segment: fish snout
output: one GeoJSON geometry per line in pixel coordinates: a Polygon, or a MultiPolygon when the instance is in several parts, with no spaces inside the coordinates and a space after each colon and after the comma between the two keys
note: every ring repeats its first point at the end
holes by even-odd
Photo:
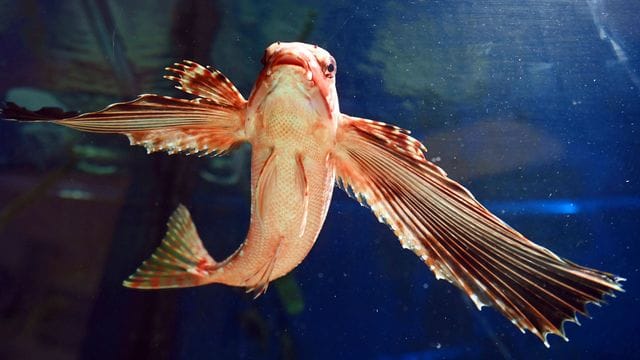
{"type": "Polygon", "coordinates": [[[267,75],[271,75],[274,69],[279,66],[294,66],[300,68],[304,70],[304,74],[307,80],[310,81],[313,79],[313,72],[311,68],[310,61],[302,54],[294,52],[284,51],[280,51],[270,56],[268,67],[267,75]]]}
{"type": "Polygon", "coordinates": [[[294,54],[282,52],[275,55],[274,59],[271,63],[271,66],[274,67],[280,65],[292,65],[301,67],[308,70],[308,64],[306,60],[299,56],[294,54]]]}

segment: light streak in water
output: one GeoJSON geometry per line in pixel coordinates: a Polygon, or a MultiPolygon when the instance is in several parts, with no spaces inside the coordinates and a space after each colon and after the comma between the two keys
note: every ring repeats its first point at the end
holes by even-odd
{"type": "Polygon", "coordinates": [[[539,199],[516,201],[486,201],[486,207],[496,214],[563,214],[567,215],[581,213],[589,213],[607,210],[635,210],[640,209],[640,197],[609,197],[607,198],[579,199],[539,199]]]}

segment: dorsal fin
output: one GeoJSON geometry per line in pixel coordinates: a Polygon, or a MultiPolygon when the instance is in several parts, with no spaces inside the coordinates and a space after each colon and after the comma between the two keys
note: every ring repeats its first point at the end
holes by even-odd
{"type": "Polygon", "coordinates": [[[174,63],[173,67],[167,67],[166,70],[178,75],[164,75],[165,78],[179,83],[176,88],[185,92],[205,99],[217,105],[238,108],[242,107],[246,101],[230,80],[219,71],[210,67],[205,67],[197,63],[184,59],[182,63],[174,63]]]}

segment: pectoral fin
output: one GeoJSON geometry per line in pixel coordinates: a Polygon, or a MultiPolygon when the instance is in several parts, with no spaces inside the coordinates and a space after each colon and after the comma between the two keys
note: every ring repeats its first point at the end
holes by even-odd
{"type": "Polygon", "coordinates": [[[362,203],[368,205],[381,221],[387,223],[399,238],[403,246],[415,252],[430,268],[438,278],[444,278],[462,289],[478,307],[492,305],[523,331],[527,329],[539,337],[548,346],[546,336],[549,332],[565,338],[563,321],[577,321],[576,312],[586,314],[586,303],[601,303],[604,296],[621,290],[620,278],[608,273],[580,266],[559,257],[545,248],[535,244],[510,227],[477,202],[465,188],[447,177],[442,170],[424,158],[422,144],[408,135],[407,131],[383,123],[342,115],[337,134],[338,139],[334,156],[339,184],[362,203]]]}
{"type": "Polygon", "coordinates": [[[103,133],[116,133],[126,135],[132,145],[142,145],[150,152],[165,151],[171,154],[180,152],[203,155],[224,153],[246,139],[244,128],[244,110],[246,102],[231,82],[219,72],[209,70],[193,62],[185,62],[168,69],[178,76],[171,75],[166,77],[179,83],[179,88],[199,97],[189,100],[151,94],[142,95],[133,101],[112,104],[103,110],[79,115],[50,108],[42,109],[38,111],[30,111],[10,103],[0,108],[0,118],[28,121],[48,121],[83,131],[103,133]]]}

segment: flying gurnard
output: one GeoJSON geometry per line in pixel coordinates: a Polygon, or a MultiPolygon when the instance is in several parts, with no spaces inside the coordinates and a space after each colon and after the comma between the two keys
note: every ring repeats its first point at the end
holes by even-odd
{"type": "Polygon", "coordinates": [[[259,294],[265,292],[270,282],[290,272],[306,257],[316,240],[326,216],[335,183],[362,204],[368,206],[378,218],[392,229],[403,247],[412,251],[440,278],[451,282],[467,294],[478,308],[492,305],[522,331],[529,330],[548,346],[546,335],[550,333],[564,337],[563,321],[577,322],[576,313],[586,314],[586,303],[601,303],[604,296],[622,290],[621,277],[577,265],[530,241],[487,210],[464,187],[447,177],[445,172],[425,158],[425,147],[405,130],[392,125],[341,113],[335,85],[337,66],[333,57],[322,48],[307,44],[277,42],[266,48],[262,62],[264,66],[247,101],[221,72],[189,61],[174,64],[165,78],[177,82],[177,88],[195,97],[188,100],[146,93],[133,101],[113,104],[101,111],[77,115],[46,109],[33,112],[12,104],[5,105],[2,118],[47,121],[84,131],[125,134],[133,145],[142,145],[150,152],[221,155],[246,141],[252,145],[251,180],[251,220],[246,241],[224,261],[215,261],[205,249],[186,208],[180,205],[168,221],[168,231],[159,248],[124,284],[130,288],[149,289],[196,286],[217,283],[246,288],[259,294]]]}

